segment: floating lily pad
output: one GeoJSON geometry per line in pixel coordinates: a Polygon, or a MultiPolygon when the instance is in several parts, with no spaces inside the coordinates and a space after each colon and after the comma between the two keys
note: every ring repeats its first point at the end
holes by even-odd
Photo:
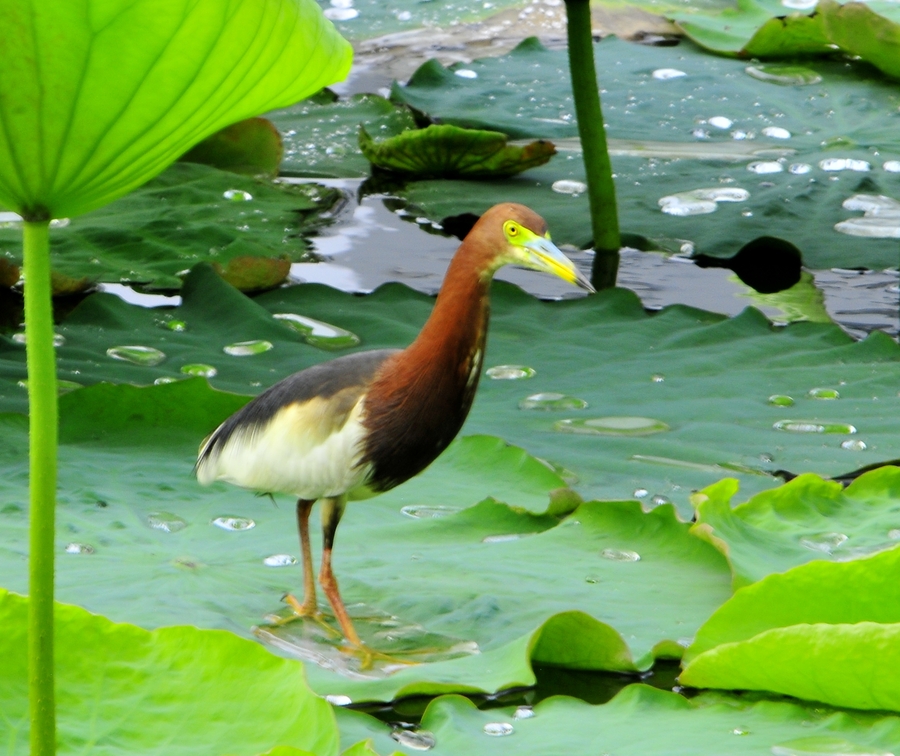
{"type": "Polygon", "coordinates": [[[736,587],[756,581],[773,572],[781,572],[811,560],[844,560],[891,548],[900,540],[900,469],[887,467],[861,476],[845,489],[840,483],[823,480],[814,475],[804,475],[779,488],[759,494],[732,509],[731,500],[738,491],[736,481],[722,481],[695,495],[697,518],[694,533],[716,545],[727,557],[732,567],[736,587]]]}
{"type": "Polygon", "coordinates": [[[860,56],[890,76],[900,79],[900,11],[894,2],[849,2],[843,5],[831,0],[822,0],[816,8],[822,17],[822,22],[829,40],[850,54],[860,56]]]}
{"type": "MultiPolygon", "coordinates": [[[[282,257],[301,261],[310,249],[306,237],[331,221],[329,213],[342,198],[340,191],[314,184],[294,186],[259,180],[192,163],[177,163],[145,186],[107,206],[51,230],[51,258],[54,269],[70,278],[113,283],[128,282],[161,289],[177,289],[182,283],[177,275],[201,260],[221,263],[234,282],[258,289],[258,277],[248,281],[236,271],[248,262],[235,263],[234,272],[228,270],[232,258],[253,258],[274,259],[276,263],[260,262],[258,266],[284,265],[282,257]]],[[[0,227],[0,253],[19,265],[21,256],[21,224],[0,227]]]]}
{"type": "Polygon", "coordinates": [[[522,147],[508,145],[506,135],[496,132],[461,128],[451,125],[431,125],[424,129],[407,131],[395,137],[376,142],[362,126],[359,133],[360,148],[367,159],[377,168],[418,178],[494,178],[507,177],[546,163],[556,151],[552,143],[544,141],[536,141],[522,147]]]}
{"type": "MultiPolygon", "coordinates": [[[[83,751],[108,754],[195,754],[201,751],[252,755],[277,743],[313,751],[318,756],[338,754],[338,735],[330,705],[309,690],[300,664],[273,656],[256,644],[231,634],[181,626],[150,631],[128,624],[116,624],[76,606],[56,604],[55,665],[58,704],[57,739],[60,753],[83,751]]],[[[27,633],[27,598],[0,590],[0,620],[4,629],[0,644],[4,667],[0,680],[0,705],[4,713],[2,730],[8,754],[28,754],[27,633]]]]}

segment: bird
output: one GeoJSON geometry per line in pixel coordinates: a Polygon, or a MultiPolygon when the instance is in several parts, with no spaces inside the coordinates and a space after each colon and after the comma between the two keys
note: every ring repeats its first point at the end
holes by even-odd
{"type": "Polygon", "coordinates": [[[524,205],[503,202],[487,210],[469,231],[452,258],[431,313],[417,338],[405,349],[383,349],[358,352],[317,364],[287,377],[267,389],[218,426],[201,444],[194,472],[202,485],[221,480],[259,492],[288,494],[297,497],[296,516],[301,545],[304,595],[301,603],[289,593],[285,598],[299,618],[319,615],[309,533],[309,514],[316,500],[322,502],[323,551],[318,580],[349,647],[364,648],[343,602],[331,564],[336,530],[348,502],[387,491],[420,473],[447,447],[460,430],[472,405],[482,368],[488,324],[490,283],[496,270],[509,263],[549,273],[593,293],[591,283],[552,242],[545,220],[524,205]]]}

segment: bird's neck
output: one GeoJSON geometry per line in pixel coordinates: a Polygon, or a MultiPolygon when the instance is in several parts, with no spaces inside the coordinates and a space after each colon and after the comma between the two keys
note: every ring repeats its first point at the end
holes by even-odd
{"type": "Polygon", "coordinates": [[[438,361],[446,369],[452,365],[462,367],[462,361],[475,360],[479,365],[467,365],[468,368],[479,368],[483,355],[490,312],[489,295],[492,271],[479,270],[478,261],[464,243],[452,260],[437,298],[433,311],[416,340],[407,350],[414,361],[438,361]]]}

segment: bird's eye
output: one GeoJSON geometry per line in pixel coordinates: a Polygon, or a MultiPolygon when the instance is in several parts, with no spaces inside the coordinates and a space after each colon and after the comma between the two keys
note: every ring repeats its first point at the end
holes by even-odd
{"type": "Polygon", "coordinates": [[[512,238],[518,235],[519,231],[519,227],[515,222],[511,221],[507,221],[504,227],[507,236],[512,238]]]}

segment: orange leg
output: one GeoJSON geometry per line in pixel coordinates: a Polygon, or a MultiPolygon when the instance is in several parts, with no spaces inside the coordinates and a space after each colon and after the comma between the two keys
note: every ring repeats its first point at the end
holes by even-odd
{"type": "Polygon", "coordinates": [[[363,645],[350,619],[340,595],[337,581],[332,571],[331,562],[331,556],[336,529],[344,510],[346,502],[346,498],[342,496],[323,500],[322,516],[323,524],[323,550],[322,563],[319,574],[319,581],[339,623],[348,643],[362,649],[363,645]]]}
{"type": "Polygon", "coordinates": [[[287,594],[284,599],[293,609],[298,616],[315,616],[317,612],[317,605],[315,581],[315,576],[313,568],[309,532],[309,518],[311,510],[315,502],[311,500],[298,499],[296,508],[301,550],[302,565],[304,584],[304,598],[302,604],[291,594],[287,594]]]}

